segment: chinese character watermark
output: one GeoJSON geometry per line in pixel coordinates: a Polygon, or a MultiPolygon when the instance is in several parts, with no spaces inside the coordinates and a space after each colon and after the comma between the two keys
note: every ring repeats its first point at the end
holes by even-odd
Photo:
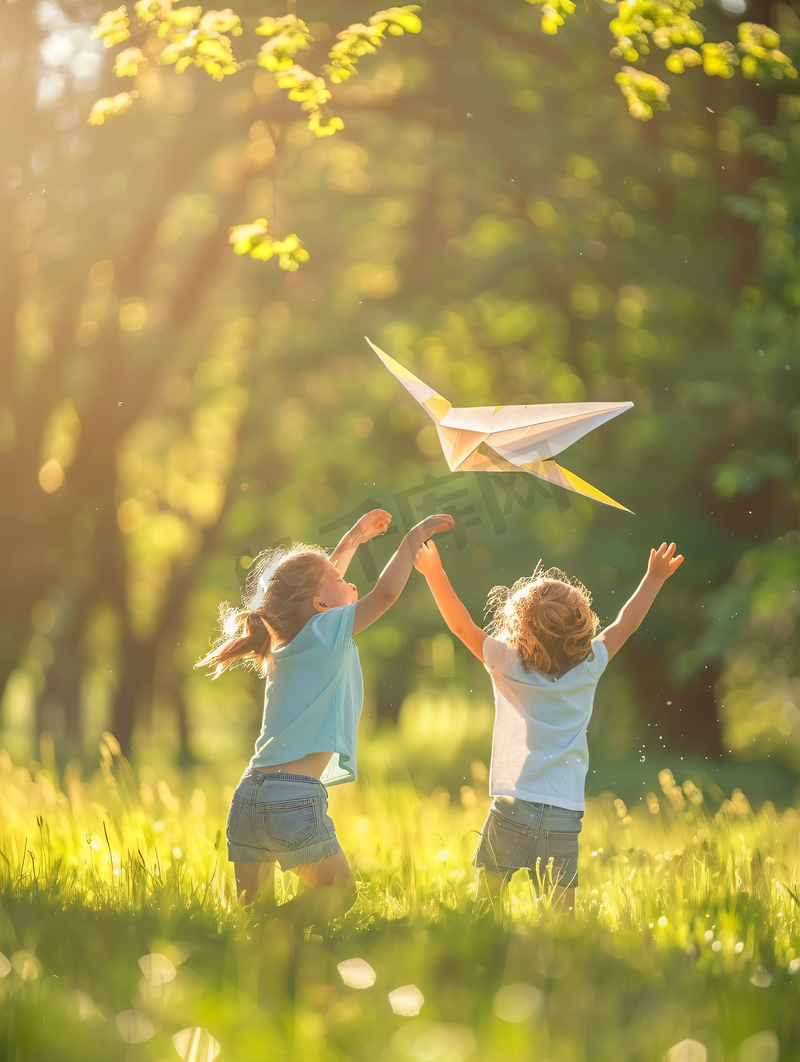
{"type": "MultiPolygon", "coordinates": [[[[538,478],[521,472],[468,474],[462,471],[439,477],[424,473],[421,483],[397,492],[392,496],[394,505],[382,503],[368,497],[359,505],[317,529],[322,543],[331,536],[339,538],[366,513],[376,508],[386,508],[398,518],[389,527],[384,537],[395,535],[401,530],[405,533],[426,517],[438,513],[446,513],[454,518],[454,527],[438,537],[445,540],[449,537],[457,551],[461,551],[467,546],[470,533],[475,529],[490,527],[499,538],[509,530],[509,517],[515,509],[531,510],[537,502],[554,502],[563,514],[570,506],[570,493],[552,487],[538,478]]],[[[372,550],[373,542],[361,545],[356,555],[365,578],[371,585],[378,579],[378,566],[372,550]]],[[[262,553],[255,554],[246,547],[234,560],[237,579],[243,589],[253,564],[262,553]]],[[[268,546],[268,550],[292,545],[291,537],[284,537],[268,546]]]]}
{"type": "MultiPolygon", "coordinates": [[[[555,502],[561,513],[570,507],[569,492],[552,489],[540,479],[524,473],[487,473],[471,476],[463,472],[455,472],[441,477],[425,474],[419,484],[393,494],[394,506],[381,504],[369,498],[352,510],[318,529],[318,533],[323,539],[333,533],[347,531],[365,512],[381,507],[394,510],[405,533],[428,516],[438,513],[446,513],[454,518],[454,528],[437,536],[444,540],[450,537],[457,550],[463,550],[468,544],[469,533],[475,528],[489,524],[499,538],[509,529],[508,517],[516,507],[529,511],[537,501],[555,502]]],[[[378,569],[369,544],[362,544],[357,553],[365,578],[372,584],[377,579],[378,569]]],[[[400,528],[392,523],[386,535],[396,534],[400,528]]]]}

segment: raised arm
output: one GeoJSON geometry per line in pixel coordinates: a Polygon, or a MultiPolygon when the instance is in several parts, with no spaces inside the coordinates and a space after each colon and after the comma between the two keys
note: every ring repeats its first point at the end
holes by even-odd
{"type": "Polygon", "coordinates": [[[359,545],[364,543],[379,535],[385,533],[392,519],[392,515],[382,509],[376,509],[363,516],[342,538],[330,556],[331,561],[343,577],[359,545]]]}
{"type": "Polygon", "coordinates": [[[633,595],[623,607],[615,621],[600,634],[599,640],[604,640],[609,658],[614,656],[641,624],[664,583],[677,569],[684,560],[682,555],[676,555],[676,545],[663,543],[658,550],[651,549],[647,572],[633,595]]]}
{"type": "Polygon", "coordinates": [[[483,646],[488,634],[474,623],[468,611],[455,592],[442,566],[438,551],[433,543],[427,542],[422,545],[415,561],[415,566],[425,577],[441,614],[448,627],[481,662],[483,662],[483,646]]]}
{"type": "Polygon", "coordinates": [[[354,635],[367,627],[384,614],[398,598],[406,583],[414,563],[414,559],[425,540],[433,534],[451,529],[455,525],[452,516],[444,514],[429,517],[410,530],[381,574],[373,590],[357,602],[353,630],[354,635]]]}

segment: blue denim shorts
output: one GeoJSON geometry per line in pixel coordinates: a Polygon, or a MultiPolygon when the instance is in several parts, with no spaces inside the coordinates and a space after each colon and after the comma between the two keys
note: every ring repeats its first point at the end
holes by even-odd
{"type": "Polygon", "coordinates": [[[508,878],[516,868],[529,868],[535,881],[537,859],[541,877],[547,880],[549,860],[553,861],[552,880],[564,887],[578,886],[578,836],[582,828],[582,812],[498,795],[493,800],[481,833],[480,841],[472,864],[508,878]]]}
{"type": "Polygon", "coordinates": [[[229,860],[240,862],[278,862],[283,870],[318,861],[341,850],[333,822],[327,813],[328,799],[326,789],[319,780],[309,776],[279,773],[265,773],[255,768],[248,768],[237,785],[226,824],[229,860]]]}

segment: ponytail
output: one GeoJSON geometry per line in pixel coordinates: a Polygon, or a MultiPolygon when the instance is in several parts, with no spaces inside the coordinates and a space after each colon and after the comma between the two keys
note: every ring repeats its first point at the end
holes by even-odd
{"type": "Polygon", "coordinates": [[[210,652],[196,663],[194,667],[208,667],[212,678],[216,678],[226,670],[242,660],[264,678],[270,667],[273,642],[284,644],[292,640],[314,613],[313,598],[325,571],[326,552],[321,547],[298,544],[288,550],[278,549],[263,555],[248,578],[243,596],[243,608],[236,609],[224,602],[220,607],[222,635],[210,652]]]}
{"type": "Polygon", "coordinates": [[[241,660],[252,661],[252,665],[259,674],[265,674],[272,642],[272,636],[264,617],[257,612],[246,609],[237,610],[224,603],[220,607],[220,624],[224,633],[223,639],[194,666],[198,667],[205,666],[213,669],[213,678],[217,677],[229,667],[241,660]]]}

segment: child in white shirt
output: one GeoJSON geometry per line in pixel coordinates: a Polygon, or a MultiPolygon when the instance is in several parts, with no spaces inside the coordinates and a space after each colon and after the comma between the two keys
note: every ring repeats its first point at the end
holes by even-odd
{"type": "Polygon", "coordinates": [[[538,566],[532,576],[518,580],[511,589],[495,586],[487,603],[495,618],[488,633],[476,626],[445,575],[436,547],[427,542],[420,550],[414,565],[424,574],[447,626],[490,671],[495,693],[496,712],[490,778],[492,802],[473,864],[481,868],[484,891],[492,898],[499,896],[515,870],[526,866],[539,881],[552,859],[553,906],[574,910],[577,875],[578,839],[584,807],[584,787],[588,764],[587,727],[592,711],[595,688],[608,662],[640,625],[662,586],[682,562],[674,543],[651,551],[645,578],[613,623],[597,636],[598,619],[592,611],[589,591],[557,570],[544,571],[538,566]]]}

